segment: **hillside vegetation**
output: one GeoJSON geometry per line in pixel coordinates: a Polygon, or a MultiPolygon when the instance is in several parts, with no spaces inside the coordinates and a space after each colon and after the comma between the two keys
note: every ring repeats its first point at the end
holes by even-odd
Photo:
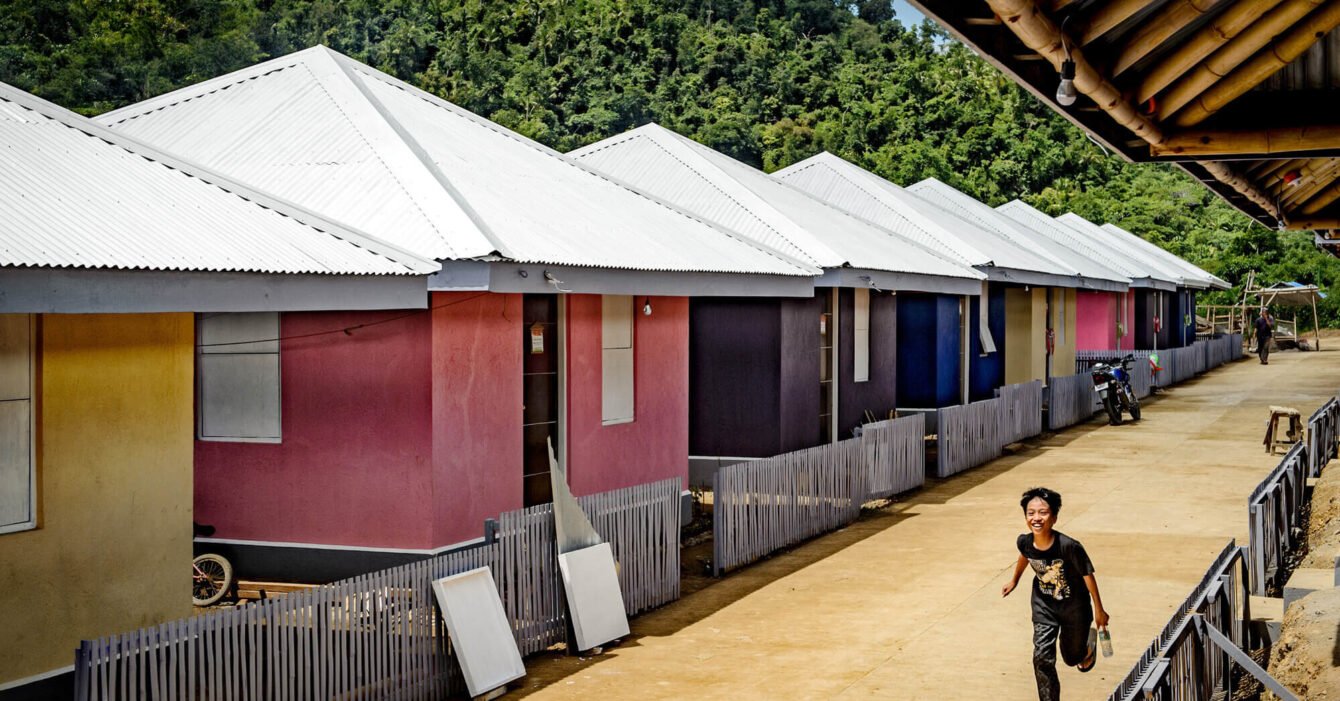
{"type": "MultiPolygon", "coordinates": [[[[85,114],[95,114],[321,42],[565,152],[652,120],[769,172],[826,149],[903,185],[934,176],[993,205],[1019,197],[1055,215],[1070,210],[1095,221],[1117,223],[1237,284],[1254,267],[1265,281],[1294,280],[1330,287],[1340,276],[1340,261],[1314,250],[1308,234],[1275,232],[1255,225],[1180,171],[1167,165],[1131,165],[1111,156],[967,49],[932,26],[905,27],[885,2],[670,0],[345,0],[0,0],[0,79],[85,114]]],[[[1340,306],[1334,298],[1323,305],[1324,322],[1340,322],[1340,306]]]]}

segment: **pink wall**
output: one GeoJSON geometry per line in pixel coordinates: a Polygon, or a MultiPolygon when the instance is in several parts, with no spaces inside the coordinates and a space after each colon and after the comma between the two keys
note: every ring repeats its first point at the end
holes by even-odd
{"type": "Polygon", "coordinates": [[[1113,350],[1119,348],[1126,350],[1133,348],[1134,340],[1134,292],[1121,293],[1109,292],[1079,291],[1077,298],[1077,350],[1113,350]],[[1125,322],[1126,336],[1118,340],[1116,325],[1124,298],[1125,305],[1125,322]]]}
{"type": "Polygon", "coordinates": [[[441,547],[483,536],[483,520],[522,506],[523,439],[522,432],[522,365],[523,359],[522,296],[514,294],[433,293],[432,408],[434,547],[441,547]]]}
{"type": "Polygon", "coordinates": [[[568,480],[575,494],[581,495],[676,477],[686,482],[688,457],[688,299],[681,297],[651,297],[653,315],[645,316],[640,312],[647,297],[635,297],[634,356],[634,422],[603,427],[601,421],[601,298],[596,295],[571,295],[568,300],[568,480]]]}
{"type": "MultiPolygon", "coordinates": [[[[336,332],[281,343],[282,444],[197,441],[195,445],[195,521],[216,526],[216,538],[381,547],[420,548],[430,547],[429,508],[433,502],[428,465],[431,457],[429,316],[424,313],[346,333],[336,332]]],[[[281,315],[281,336],[288,337],[340,329],[399,316],[407,312],[290,313],[281,315]]]]}

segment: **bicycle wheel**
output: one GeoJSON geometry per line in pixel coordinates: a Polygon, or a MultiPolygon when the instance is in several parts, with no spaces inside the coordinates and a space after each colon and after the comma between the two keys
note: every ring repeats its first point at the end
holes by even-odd
{"type": "Polygon", "coordinates": [[[192,596],[194,605],[200,607],[212,605],[224,597],[233,585],[233,569],[228,559],[216,554],[203,554],[193,560],[193,579],[192,596]]]}

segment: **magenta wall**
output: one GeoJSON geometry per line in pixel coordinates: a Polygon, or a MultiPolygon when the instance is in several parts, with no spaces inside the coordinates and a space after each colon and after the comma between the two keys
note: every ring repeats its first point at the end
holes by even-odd
{"type": "Polygon", "coordinates": [[[514,294],[433,293],[432,298],[432,459],[433,547],[442,547],[483,536],[483,520],[522,506],[523,439],[522,434],[522,355],[523,349],[522,296],[514,294]]]}
{"type": "Polygon", "coordinates": [[[1079,291],[1077,295],[1076,315],[1077,321],[1076,346],[1077,350],[1109,350],[1116,349],[1119,294],[1110,292],[1079,291]]]}
{"type": "Polygon", "coordinates": [[[195,521],[215,525],[217,538],[380,547],[427,548],[432,543],[430,508],[434,501],[429,466],[432,441],[430,421],[430,323],[426,312],[345,333],[339,329],[401,316],[406,312],[293,313],[281,315],[281,336],[291,337],[334,330],[338,332],[282,342],[281,350],[282,444],[197,441],[195,445],[195,521]]]}
{"type": "Polygon", "coordinates": [[[634,422],[607,426],[601,425],[601,298],[596,295],[572,295],[568,297],[567,317],[568,339],[567,377],[568,399],[568,480],[575,494],[582,495],[675,477],[686,483],[688,459],[688,299],[680,297],[651,297],[652,316],[644,316],[641,312],[646,297],[635,297],[634,350],[634,422]]]}

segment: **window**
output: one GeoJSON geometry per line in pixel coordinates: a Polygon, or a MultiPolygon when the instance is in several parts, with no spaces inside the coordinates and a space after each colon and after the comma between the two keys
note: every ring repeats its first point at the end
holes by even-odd
{"type": "Polygon", "coordinates": [[[865,288],[856,288],[854,299],[854,348],[853,369],[855,382],[865,382],[869,380],[870,320],[870,290],[865,288]]]}
{"type": "Polygon", "coordinates": [[[280,442],[280,391],[279,314],[272,313],[234,313],[201,315],[199,323],[198,404],[198,435],[201,440],[252,442],[280,442]]]}
{"type": "Polygon", "coordinates": [[[33,398],[34,376],[34,316],[8,313],[0,316],[0,533],[32,529],[36,526],[33,398]]]}
{"type": "Polygon", "coordinates": [[[606,295],[602,297],[602,424],[608,425],[634,421],[634,395],[633,314],[634,302],[631,296],[606,295]]]}

